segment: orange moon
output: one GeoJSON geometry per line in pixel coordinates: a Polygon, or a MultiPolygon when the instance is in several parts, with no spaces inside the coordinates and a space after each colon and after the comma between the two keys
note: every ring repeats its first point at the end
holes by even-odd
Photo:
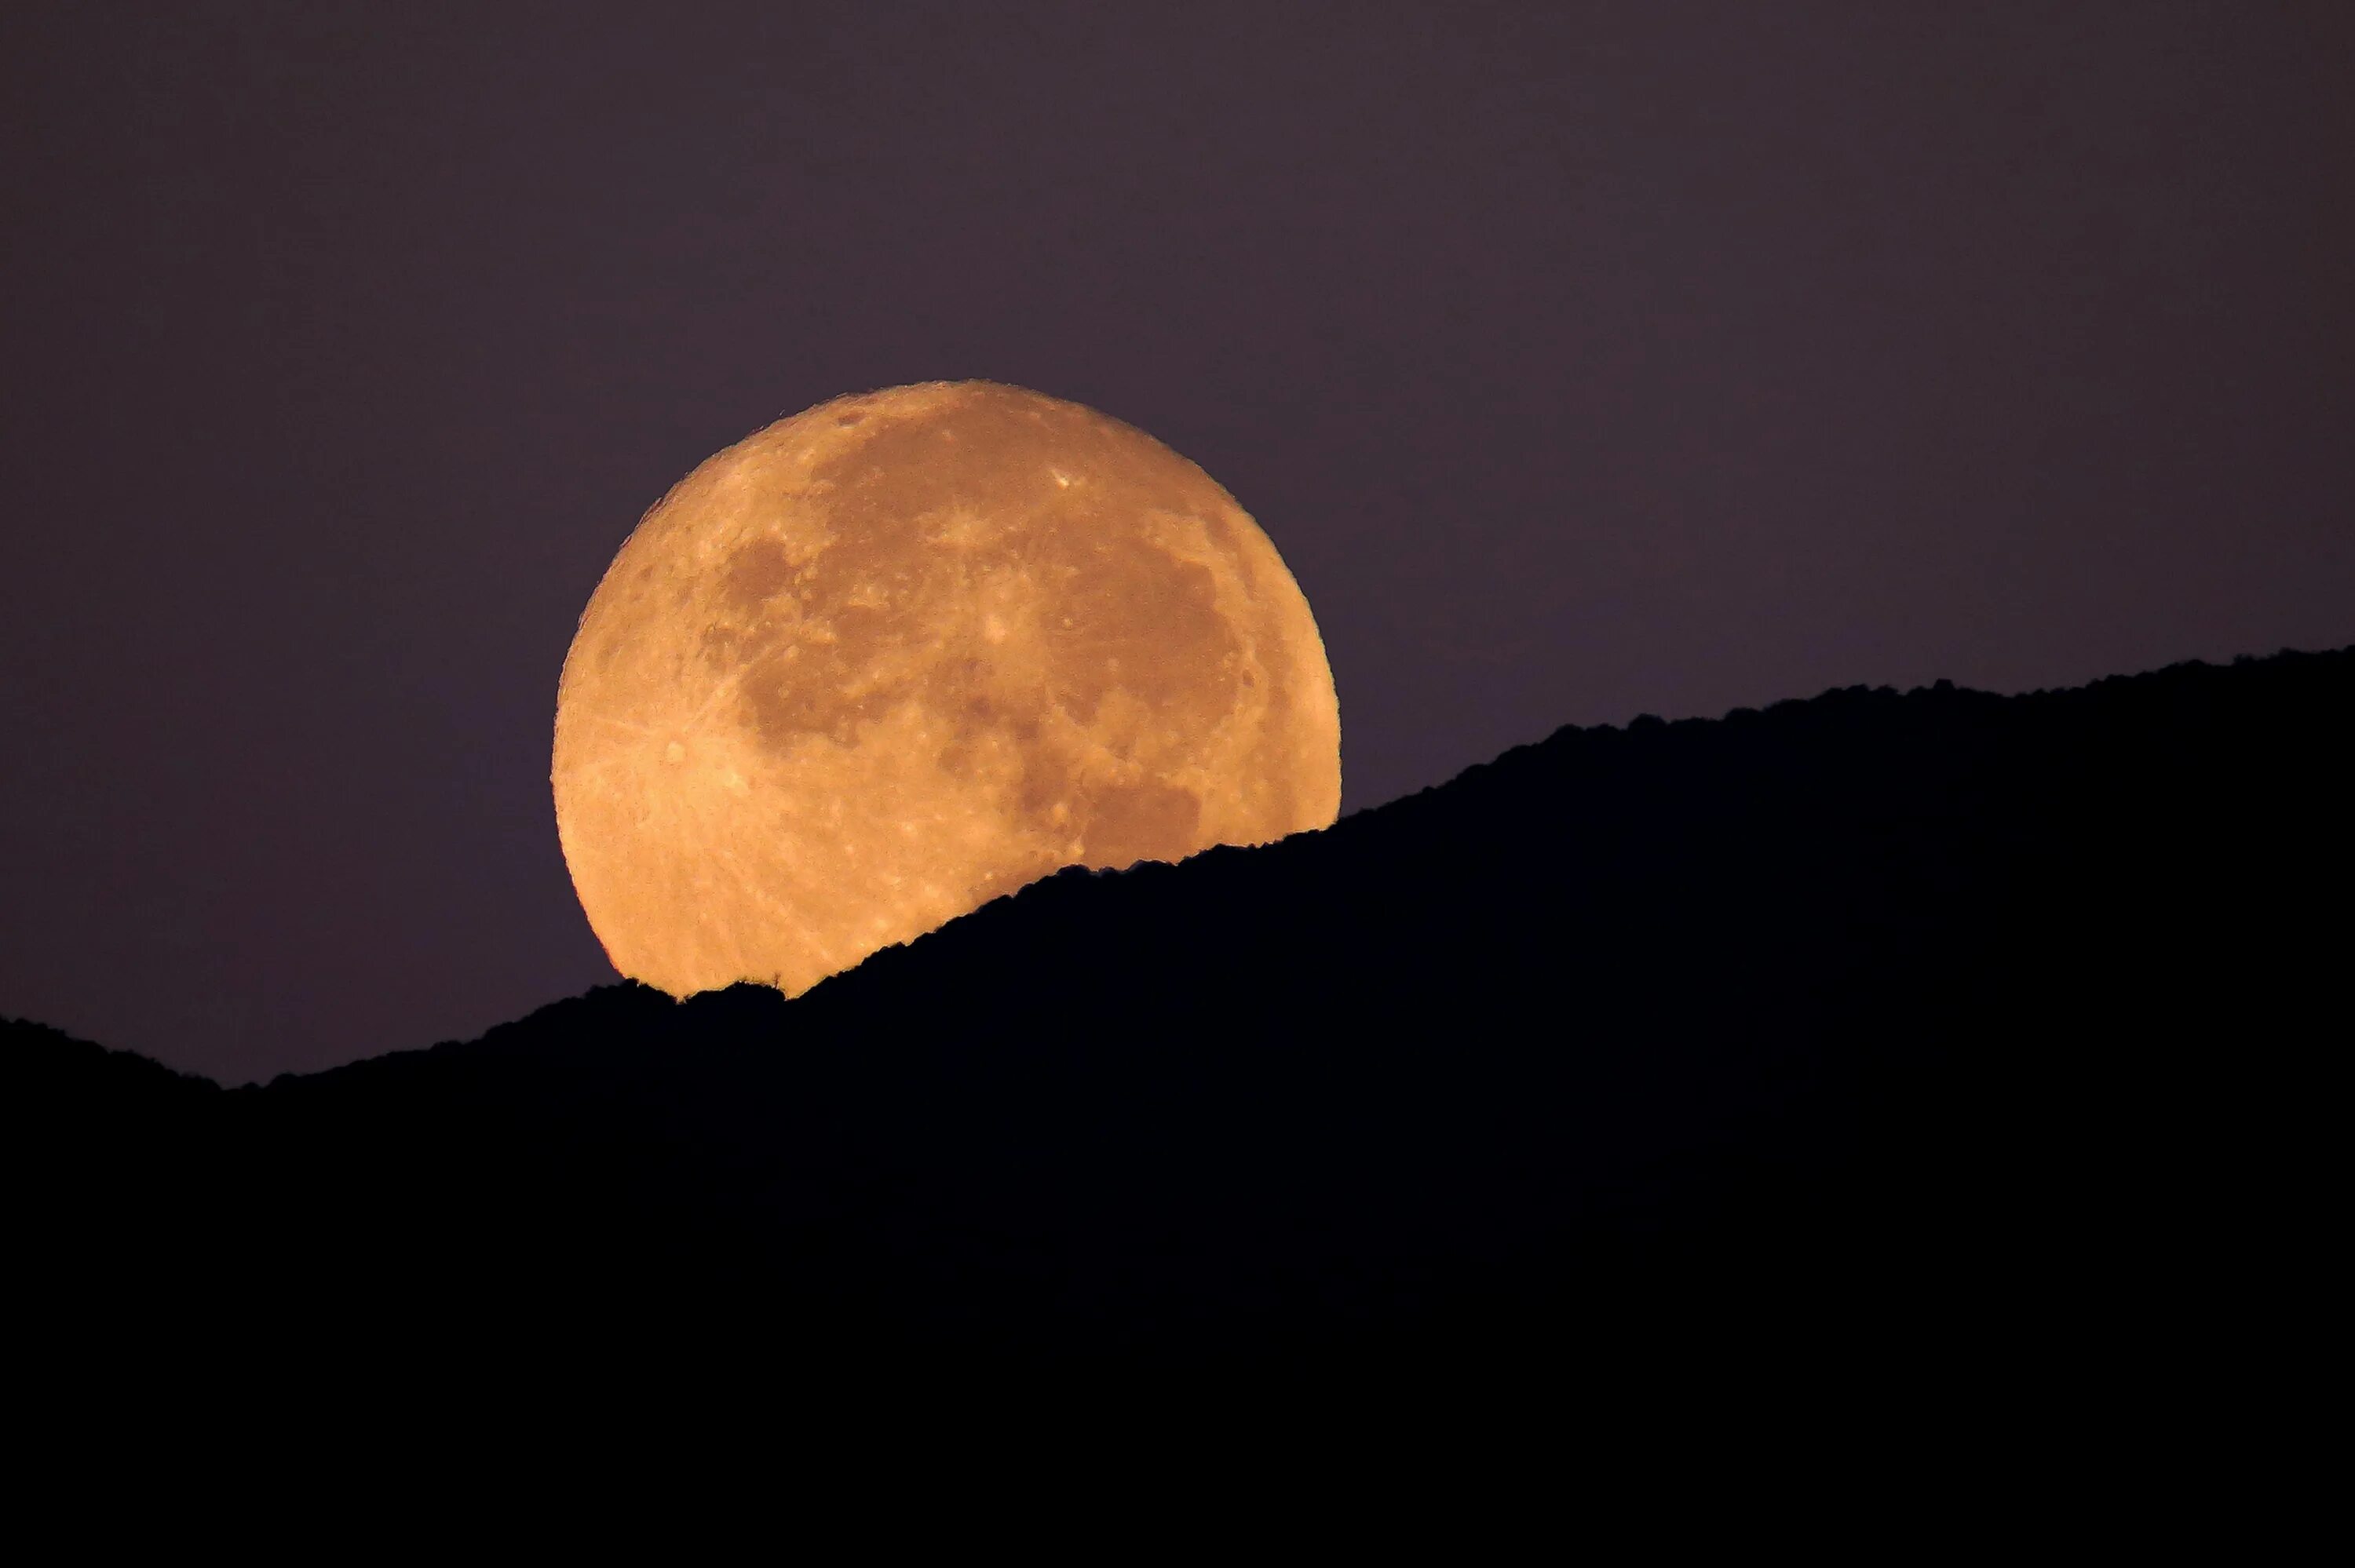
{"type": "Polygon", "coordinates": [[[911,386],[837,399],[775,424],[705,461],[645,515],[613,560],[583,614],[559,682],[551,776],[561,848],[586,916],[616,969],[676,996],[751,980],[794,993],[1060,867],[1177,860],[1215,844],[1255,844],[1334,821],[1340,797],[1337,705],[1323,644],[1304,596],[1263,531],[1207,473],[1142,432],[1084,407],[991,382],[911,386]]]}

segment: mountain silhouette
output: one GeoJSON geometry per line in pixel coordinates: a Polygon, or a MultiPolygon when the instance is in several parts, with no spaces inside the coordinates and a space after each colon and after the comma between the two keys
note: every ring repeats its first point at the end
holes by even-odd
{"type": "Polygon", "coordinates": [[[863,1396],[967,1373],[1052,1382],[1143,1373],[1630,1389],[1748,1373],[1829,1386],[2073,1385],[2141,1407],[2309,1354],[2335,1214],[2337,1063],[2346,1043],[2354,651],[2200,664],[2030,695],[1851,688],[1718,719],[1571,729],[1320,833],[1110,875],[1069,870],[790,1000],[748,986],[677,1002],[627,983],[556,1003],[475,1039],[230,1091],[23,1022],[0,1033],[17,1260],[60,1356],[147,1343],[287,1379],[358,1360],[596,1369],[691,1364],[863,1396]]]}

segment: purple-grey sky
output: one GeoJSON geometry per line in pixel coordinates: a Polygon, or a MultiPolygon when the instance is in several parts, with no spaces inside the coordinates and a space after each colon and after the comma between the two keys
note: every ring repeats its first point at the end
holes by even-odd
{"type": "Polygon", "coordinates": [[[2030,688],[2196,658],[2355,640],[2355,8],[2337,0],[1536,4],[1049,5],[16,3],[0,11],[0,1008],[235,1080],[464,1035],[611,976],[563,872],[546,781],[556,676],[581,608],[638,514],[701,458],[775,418],[841,392],[928,378],[992,376],[1095,406],[1153,432],[1228,486],[1284,552],[1320,620],[1341,696],[1347,807],[1375,805],[1566,723],[1703,714],[1853,683],[2030,688]]]}

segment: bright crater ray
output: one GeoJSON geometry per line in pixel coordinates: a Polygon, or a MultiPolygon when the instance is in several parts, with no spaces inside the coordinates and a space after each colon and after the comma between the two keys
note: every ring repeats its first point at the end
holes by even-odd
{"type": "Polygon", "coordinates": [[[1323,647],[1305,599],[1265,535],[1215,482],[1145,434],[1085,408],[1008,387],[977,382],[910,387],[841,398],[775,424],[703,463],[645,517],[610,567],[583,616],[559,684],[552,775],[561,847],[590,922],[620,971],[677,996],[750,979],[796,991],[1063,865],[1117,867],[1329,825],[1339,806],[1338,712],[1323,647]]]}

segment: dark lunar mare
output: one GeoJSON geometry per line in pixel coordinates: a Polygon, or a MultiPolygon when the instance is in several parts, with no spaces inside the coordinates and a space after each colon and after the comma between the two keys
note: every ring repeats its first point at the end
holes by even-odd
{"type": "Polygon", "coordinates": [[[1830,1423],[1882,1447],[1998,1432],[2007,1453],[2175,1453],[2251,1429],[2261,1404],[2306,1385],[2345,1318],[2336,1285],[2353,832],[2343,739],[2355,696],[2355,651],[2172,669],[2030,696],[1854,688],[1710,721],[1568,730],[1319,834],[1110,876],[1069,871],[790,1001],[751,988],[674,1002],[625,984],[556,1003],[482,1038],[230,1092],[23,1023],[5,1026],[5,1100],[25,1381],[141,1409],[194,1383],[214,1399],[341,1400],[396,1423],[499,1387],[538,1414],[651,1400],[695,1410],[939,1412],[982,1386],[1019,1412],[1110,1388],[1169,1429],[1171,1399],[1356,1411],[1442,1402],[1491,1436],[1609,1419],[1719,1423],[1743,1410],[1794,1436],[1830,1423]]]}

